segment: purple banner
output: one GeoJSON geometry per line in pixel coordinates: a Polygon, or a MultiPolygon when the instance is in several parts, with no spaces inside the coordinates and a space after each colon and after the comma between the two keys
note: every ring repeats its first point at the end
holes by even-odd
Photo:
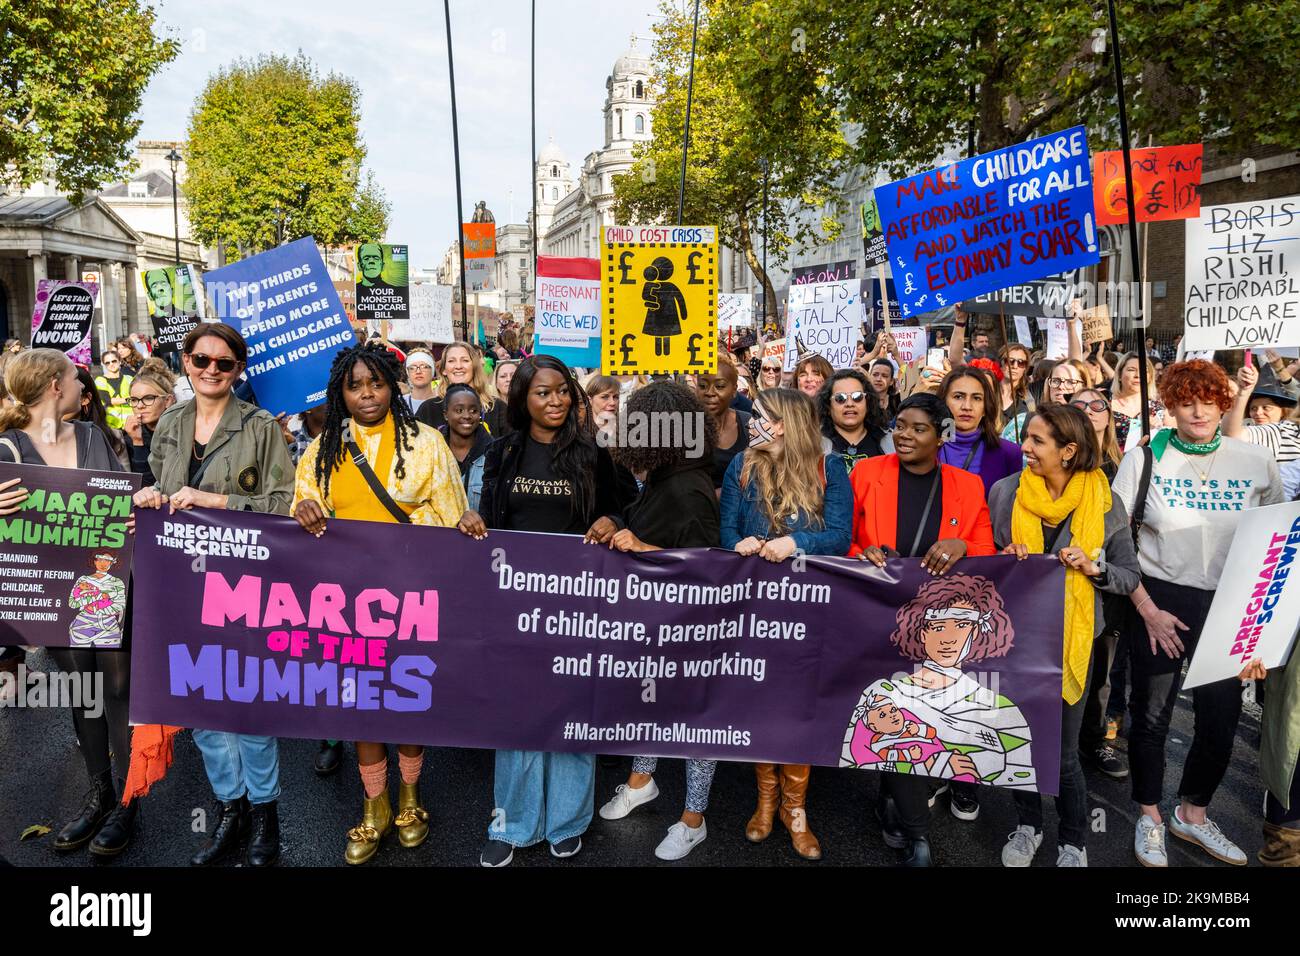
{"type": "Polygon", "coordinates": [[[0,483],[18,477],[29,494],[20,511],[0,519],[0,645],[26,645],[113,648],[120,647],[134,540],[126,531],[132,496],[142,483],[139,474],[91,471],[0,462],[0,483]]]}
{"type": "Polygon", "coordinates": [[[96,283],[41,279],[38,283],[32,317],[32,348],[53,348],[64,352],[73,363],[89,366],[92,358],[91,339],[97,291],[96,283]]]}
{"type": "Polygon", "coordinates": [[[486,748],[637,754],[859,767],[1055,792],[1059,773],[1063,571],[1055,559],[967,558],[956,573],[933,579],[914,561],[894,561],[885,569],[843,558],[803,558],[777,565],[716,549],[625,555],[566,536],[493,532],[481,543],[450,530],[334,519],[319,540],[286,518],[200,510],[176,514],[139,512],[135,576],[137,606],[151,609],[133,620],[131,720],[289,737],[389,741],[486,748]]]}

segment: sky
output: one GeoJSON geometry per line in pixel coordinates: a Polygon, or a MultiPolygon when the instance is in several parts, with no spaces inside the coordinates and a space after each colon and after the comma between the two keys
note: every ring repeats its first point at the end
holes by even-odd
{"type": "MultiPolygon", "coordinates": [[[[368,151],[365,168],[374,171],[393,208],[387,241],[410,244],[413,268],[436,268],[456,234],[456,198],[444,6],[436,0],[389,0],[385,4],[330,0],[164,0],[157,5],[158,31],[181,42],[181,54],[154,77],[142,101],[140,139],[182,140],[195,102],[210,75],[233,61],[266,53],[292,55],[301,50],[323,75],[334,71],[354,78],[361,90],[361,133],[368,151]],[[366,23],[365,12],[381,14],[366,23]]],[[[477,201],[486,200],[498,223],[523,221],[530,208],[530,0],[451,0],[451,14],[459,128],[464,219],[468,220],[477,201]]],[[[650,51],[658,0],[537,0],[537,145],[540,152],[552,135],[576,174],[587,154],[603,145],[604,81],[635,32],[640,50],[650,51]]]]}

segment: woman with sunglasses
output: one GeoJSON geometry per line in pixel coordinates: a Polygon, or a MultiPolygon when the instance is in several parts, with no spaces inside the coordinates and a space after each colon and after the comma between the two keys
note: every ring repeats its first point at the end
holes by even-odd
{"type": "MultiPolygon", "coordinates": [[[[1030,350],[1020,343],[1009,343],[1001,349],[1000,361],[1004,374],[1000,386],[1002,413],[1002,421],[1010,423],[1023,422],[1023,416],[1034,411],[1037,403],[1029,387],[1030,380],[1029,369],[1032,359],[1030,350]]],[[[1019,427],[1014,427],[1012,440],[1018,447],[1023,437],[1019,432],[1019,427]]]]}
{"type": "MultiPolygon", "coordinates": [[[[136,508],[168,508],[172,513],[197,507],[289,515],[292,498],[294,470],[280,424],[269,412],[235,398],[233,388],[247,363],[247,342],[233,327],[221,322],[200,322],[189,332],[182,345],[184,369],[195,391],[194,399],[171,408],[158,419],[150,447],[149,466],[156,480],[135,495],[136,508]]],[[[248,836],[246,861],[251,867],[274,864],[280,852],[277,801],[280,794],[277,740],[273,737],[197,729],[192,732],[220,807],[213,834],[190,860],[192,865],[209,865],[236,853],[241,837],[248,836]]]]}
{"type": "MultiPolygon", "coordinates": [[[[456,528],[468,536],[484,540],[493,529],[581,535],[590,543],[608,544],[619,529],[621,513],[633,496],[620,479],[608,452],[597,444],[588,401],[568,366],[552,355],[536,355],[522,361],[512,383],[508,408],[513,432],[488,448],[479,510],[466,510],[456,528]]],[[[515,849],[546,841],[553,856],[562,859],[577,855],[594,811],[594,754],[499,750],[495,752],[494,794],[496,813],[479,859],[483,867],[504,867],[512,862],[515,849]]]]}
{"type": "Polygon", "coordinates": [[[1122,457],[1118,444],[1114,420],[1109,402],[1104,394],[1097,389],[1086,388],[1074,394],[1069,403],[1087,415],[1098,440],[1101,454],[1100,470],[1105,474],[1108,481],[1113,481],[1122,457]]]}
{"type": "MultiPolygon", "coordinates": [[[[965,556],[987,556],[995,553],[983,482],[975,474],[942,462],[940,455],[951,414],[940,398],[923,393],[912,395],[901,404],[893,432],[893,453],[860,462],[850,477],[854,495],[853,542],[848,554],[884,568],[890,558],[921,558],[923,568],[932,575],[943,575],[965,556]]],[[[886,844],[903,852],[902,861],[907,866],[930,866],[928,784],[924,778],[887,773],[881,776],[878,815],[886,844]]],[[[978,815],[978,800],[974,801],[974,815],[978,815]]]]}
{"type": "Polygon", "coordinates": [[[121,429],[131,411],[129,399],[132,376],[126,373],[117,350],[111,348],[101,356],[102,374],[94,379],[94,383],[104,405],[109,427],[121,429]]]}
{"type": "MultiPolygon", "coordinates": [[[[90,844],[93,855],[114,856],[127,847],[134,829],[136,801],[124,806],[119,798],[128,773],[131,740],[127,714],[130,682],[129,613],[122,614],[120,644],[116,647],[97,644],[49,649],[58,669],[103,687],[102,707],[96,717],[81,707],[71,709],[72,722],[91,788],[78,815],[61,827],[54,840],[54,849],[64,853],[90,844]]],[[[0,411],[0,460],[31,465],[116,472],[125,471],[100,427],[78,419],[83,389],[76,366],[58,349],[36,348],[17,353],[5,366],[5,383],[11,404],[0,411]]],[[[29,494],[15,478],[0,484],[0,518],[20,511],[29,494]]]]}
{"type": "Polygon", "coordinates": [[[859,368],[837,370],[818,395],[821,417],[822,434],[829,442],[830,450],[842,458],[849,474],[858,461],[884,453],[883,443],[887,441],[886,422],[867,375],[859,368]]]}
{"type": "Polygon", "coordinates": [[[782,364],[779,357],[771,356],[766,356],[761,361],[758,374],[757,385],[758,392],[773,388],[780,387],[782,364]]]}
{"type": "Polygon", "coordinates": [[[1158,397],[1155,367],[1150,359],[1145,359],[1134,353],[1127,353],[1120,359],[1115,376],[1111,384],[1110,403],[1115,423],[1116,439],[1122,454],[1136,446],[1142,434],[1140,412],[1140,376],[1145,373],[1147,377],[1148,413],[1153,430],[1160,428],[1165,418],[1165,408],[1158,397]]]}
{"type": "Polygon", "coordinates": [[[1300,460],[1300,413],[1297,409],[1297,400],[1279,388],[1257,389],[1259,370],[1253,366],[1245,365],[1237,372],[1238,391],[1233,407],[1223,419],[1223,431],[1225,435],[1267,448],[1279,465],[1300,460]],[[1249,426],[1243,424],[1248,418],[1249,426]]]}
{"type": "MultiPolygon", "coordinates": [[[[733,459],[724,478],[721,498],[722,546],[747,557],[759,556],[773,563],[784,562],[800,549],[806,554],[843,556],[850,545],[852,497],[847,474],[834,455],[824,454],[815,405],[805,393],[789,389],[774,389],[760,394],[750,420],[748,448],[733,459]]],[[[821,859],[821,846],[807,825],[804,809],[810,773],[809,765],[757,764],[758,805],[746,828],[746,838],[759,843],[770,835],[779,800],[781,821],[790,833],[794,850],[805,859],[821,859]]]]}

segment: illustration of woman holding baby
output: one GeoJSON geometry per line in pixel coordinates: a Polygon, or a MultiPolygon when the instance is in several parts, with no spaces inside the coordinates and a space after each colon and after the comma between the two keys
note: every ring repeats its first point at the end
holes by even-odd
{"type": "Polygon", "coordinates": [[[69,607],[78,611],[70,626],[70,644],[75,647],[118,648],[122,642],[122,623],[126,606],[126,585],[121,579],[109,573],[118,561],[116,555],[108,550],[94,553],[91,562],[94,572],[80,576],[74,584],[68,600],[69,607]]]}

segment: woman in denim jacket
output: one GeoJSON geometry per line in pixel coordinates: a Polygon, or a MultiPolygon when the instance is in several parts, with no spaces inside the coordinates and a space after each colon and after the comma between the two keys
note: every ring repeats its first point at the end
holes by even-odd
{"type": "MultiPolygon", "coordinates": [[[[758,555],[774,563],[785,561],[798,551],[812,555],[846,555],[850,544],[853,497],[846,471],[838,455],[823,456],[816,406],[808,396],[790,389],[766,389],[755,403],[749,426],[750,444],[744,453],[735,457],[726,471],[721,492],[721,545],[746,556],[758,555]]],[[[790,834],[795,851],[804,859],[820,859],[820,845],[808,828],[804,807],[810,772],[808,765],[786,765],[778,769],[774,764],[756,764],[759,804],[745,831],[750,841],[759,843],[770,834],[780,795],[780,817],[790,834]]]]}

